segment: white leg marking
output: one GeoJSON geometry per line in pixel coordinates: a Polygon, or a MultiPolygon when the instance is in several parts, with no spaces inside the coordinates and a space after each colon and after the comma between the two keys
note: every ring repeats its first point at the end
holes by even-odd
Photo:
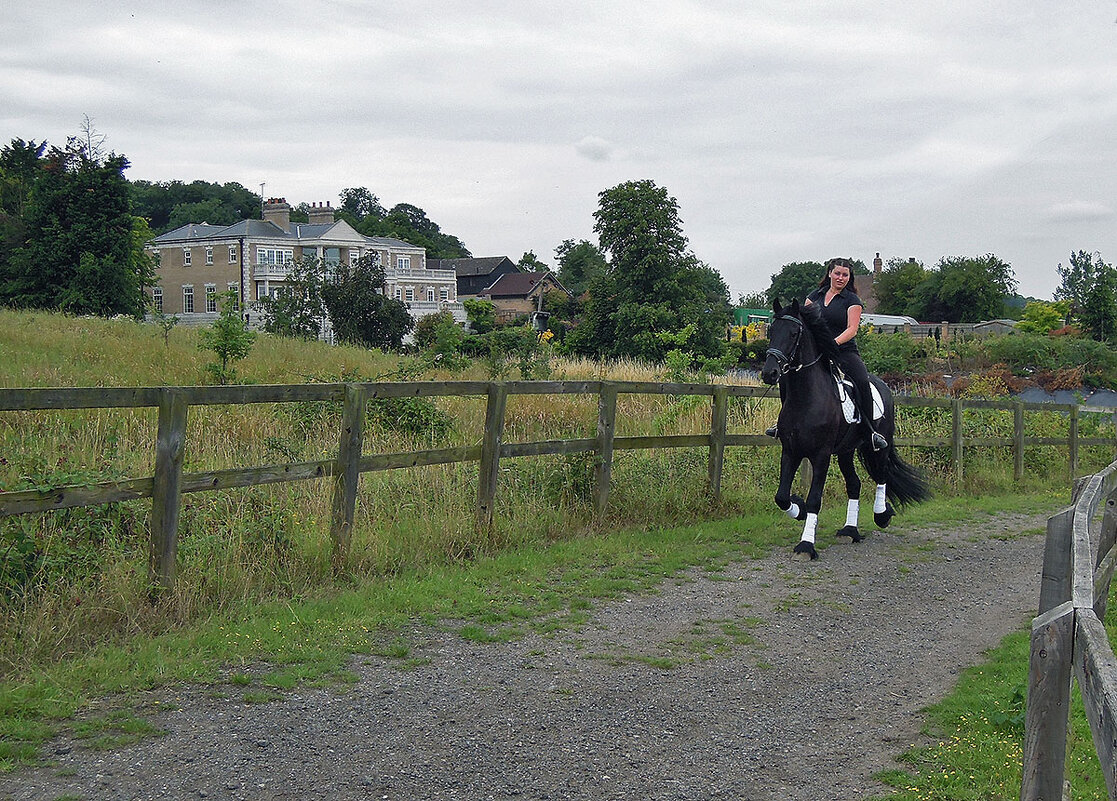
{"type": "Polygon", "coordinates": [[[813,544],[815,542],[817,522],[817,514],[812,513],[808,513],[806,517],[804,529],[801,540],[808,542],[813,544]]]}
{"type": "Polygon", "coordinates": [[[857,527],[859,508],[859,499],[848,499],[847,506],[846,526],[857,527]]]}
{"type": "Polygon", "coordinates": [[[800,511],[798,505],[793,502],[785,512],[789,517],[793,519],[797,519],[800,511]]]}
{"type": "Polygon", "coordinates": [[[874,506],[874,513],[883,513],[886,509],[886,484],[877,484],[874,506]]]}

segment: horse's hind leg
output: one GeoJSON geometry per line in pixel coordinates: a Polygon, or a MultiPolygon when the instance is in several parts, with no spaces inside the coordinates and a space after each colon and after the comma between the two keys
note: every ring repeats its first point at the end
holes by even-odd
{"type": "Polygon", "coordinates": [[[859,499],[862,485],[855,468],[853,450],[838,455],[838,464],[845,481],[847,493],[847,513],[845,526],[836,532],[835,537],[848,537],[854,543],[859,542],[863,539],[858,530],[859,499]]]}

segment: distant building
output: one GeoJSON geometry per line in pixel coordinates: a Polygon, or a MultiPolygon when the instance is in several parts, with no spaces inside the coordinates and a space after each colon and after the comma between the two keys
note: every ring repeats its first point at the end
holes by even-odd
{"type": "Polygon", "coordinates": [[[452,270],[456,273],[458,297],[477,297],[503,275],[521,272],[519,266],[506,256],[431,260],[431,268],[452,270]]]}
{"type": "Polygon", "coordinates": [[[458,297],[456,273],[448,269],[429,269],[424,249],[394,238],[363,236],[343,220],[334,221],[334,210],[328,203],[311,207],[308,223],[291,223],[291,207],[281,198],[266,201],[262,220],[247,220],[225,227],[193,222],[154,238],[147,247],[157,258],[157,283],[151,290],[152,303],[166,314],[179,316],[185,323],[210,323],[218,316],[217,294],[233,289],[254,324],[254,301],[279,291],[285,284],[291,263],[297,259],[320,259],[325,266],[356,262],[362,256],[373,255],[385,269],[387,294],[406,303],[414,319],[443,310],[450,311],[460,323],[467,319],[458,297]]]}
{"type": "Polygon", "coordinates": [[[542,310],[542,298],[546,292],[555,291],[564,293],[569,297],[573,296],[550,270],[539,272],[519,272],[503,274],[477,296],[480,299],[488,300],[494,304],[498,321],[510,320],[542,310]]]}

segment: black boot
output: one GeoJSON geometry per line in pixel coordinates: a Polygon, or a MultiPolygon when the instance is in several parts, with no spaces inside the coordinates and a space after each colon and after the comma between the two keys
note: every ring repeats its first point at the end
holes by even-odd
{"type": "Polygon", "coordinates": [[[768,436],[774,438],[778,438],[778,425],[773,425],[767,429],[764,433],[768,436]]]}
{"type": "Polygon", "coordinates": [[[873,429],[870,439],[870,443],[873,450],[878,452],[888,448],[888,443],[884,436],[874,430],[873,429]]]}

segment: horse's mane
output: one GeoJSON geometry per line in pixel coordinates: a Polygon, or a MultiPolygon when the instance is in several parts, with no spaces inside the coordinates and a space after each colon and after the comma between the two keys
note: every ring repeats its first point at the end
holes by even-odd
{"type": "Polygon", "coordinates": [[[800,316],[805,326],[813,336],[817,345],[823,356],[832,363],[837,363],[838,355],[838,348],[828,327],[821,315],[821,306],[817,303],[800,305],[800,316]]]}

